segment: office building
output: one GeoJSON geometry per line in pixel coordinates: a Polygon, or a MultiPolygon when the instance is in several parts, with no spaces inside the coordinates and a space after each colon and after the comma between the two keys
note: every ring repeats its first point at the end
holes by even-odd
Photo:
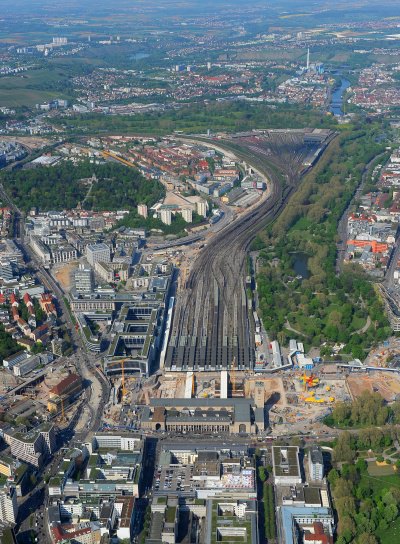
{"type": "Polygon", "coordinates": [[[283,506],[277,508],[279,526],[281,527],[281,538],[280,542],[283,544],[294,544],[299,542],[301,537],[303,542],[312,542],[320,544],[333,544],[333,537],[334,517],[331,508],[321,507],[283,506]]]}
{"type": "Polygon", "coordinates": [[[295,446],[287,446],[283,447],[279,446],[273,446],[272,450],[273,472],[275,485],[291,486],[302,483],[302,479],[299,458],[299,448],[295,446]]]}
{"type": "Polygon", "coordinates": [[[105,373],[109,376],[122,374],[122,364],[124,364],[125,375],[132,374],[149,375],[157,353],[160,348],[162,337],[162,332],[165,316],[164,305],[162,300],[156,301],[140,302],[136,304],[125,304],[122,308],[118,317],[113,324],[112,339],[105,361],[104,367],[105,373]]]}
{"type": "Polygon", "coordinates": [[[56,445],[56,437],[54,424],[46,423],[32,430],[28,433],[23,433],[16,430],[12,430],[4,432],[4,440],[11,448],[11,454],[18,459],[36,467],[40,468],[46,458],[54,452],[56,445]]]}
{"type": "Polygon", "coordinates": [[[93,437],[92,444],[93,450],[102,449],[112,449],[126,451],[131,451],[131,452],[139,450],[143,447],[143,443],[140,436],[129,434],[107,433],[96,433],[93,437]]]}
{"type": "Polygon", "coordinates": [[[81,264],[77,270],[76,270],[74,275],[76,292],[82,294],[89,294],[93,291],[94,287],[94,278],[92,269],[81,264]]]}
{"type": "Polygon", "coordinates": [[[102,533],[101,525],[97,522],[80,522],[82,523],[64,525],[55,523],[51,525],[51,533],[52,541],[56,544],[74,543],[75,544],[100,544],[102,533]]]}
{"type": "Polygon", "coordinates": [[[10,524],[15,524],[17,520],[18,511],[17,496],[16,488],[11,486],[6,486],[0,490],[0,511],[1,521],[10,524]]]}
{"type": "Polygon", "coordinates": [[[100,243],[96,244],[90,244],[86,246],[86,257],[90,265],[93,266],[97,262],[107,262],[107,263],[111,261],[111,256],[110,249],[108,245],[104,243],[100,243]]]}
{"type": "Polygon", "coordinates": [[[258,544],[257,506],[257,502],[253,500],[208,500],[206,517],[208,528],[205,537],[205,544],[213,544],[216,542],[228,541],[237,542],[245,542],[248,544],[258,544]]]}
{"type": "Polygon", "coordinates": [[[15,376],[22,377],[24,376],[36,368],[41,364],[41,360],[39,356],[28,356],[24,361],[20,361],[16,363],[13,367],[13,372],[15,376]]]}
{"type": "Polygon", "coordinates": [[[21,351],[3,360],[3,366],[13,371],[14,375],[20,377],[25,375],[42,363],[40,356],[36,355],[32,355],[25,351],[21,351]]]}

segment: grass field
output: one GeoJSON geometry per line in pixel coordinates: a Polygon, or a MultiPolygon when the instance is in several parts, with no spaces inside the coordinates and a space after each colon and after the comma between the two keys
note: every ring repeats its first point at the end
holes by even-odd
{"type": "Polygon", "coordinates": [[[24,106],[31,107],[37,103],[46,101],[58,97],[63,98],[65,95],[61,90],[66,78],[64,74],[58,71],[38,68],[28,71],[19,76],[0,78],[0,102],[1,106],[16,107],[24,106]],[[54,90],[46,90],[46,85],[49,89],[54,88],[54,90]]]}
{"type": "Polygon", "coordinates": [[[400,542],[400,517],[393,522],[387,530],[383,532],[379,535],[381,544],[393,544],[399,542],[400,542]]]}
{"type": "Polygon", "coordinates": [[[393,465],[388,465],[378,466],[373,462],[368,464],[368,474],[363,474],[363,479],[367,480],[370,486],[375,490],[379,490],[392,487],[396,487],[400,488],[400,475],[394,471],[393,465]]]}
{"type": "Polygon", "coordinates": [[[73,76],[102,65],[102,63],[99,59],[91,58],[73,58],[50,59],[47,64],[27,71],[18,76],[0,78],[0,105],[10,107],[33,107],[35,104],[45,102],[57,98],[62,98],[71,99],[71,92],[70,81],[73,76]]]}

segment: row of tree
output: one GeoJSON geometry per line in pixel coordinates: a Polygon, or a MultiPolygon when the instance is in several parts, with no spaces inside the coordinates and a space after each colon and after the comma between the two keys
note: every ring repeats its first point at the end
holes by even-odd
{"type": "Polygon", "coordinates": [[[400,422],[400,402],[394,402],[392,409],[388,406],[382,396],[378,393],[374,392],[364,391],[360,396],[353,401],[349,402],[337,402],[334,407],[329,417],[328,422],[338,427],[364,427],[381,426],[388,422],[389,418],[394,419],[395,423],[400,422]]]}
{"type": "Polygon", "coordinates": [[[265,528],[265,535],[268,541],[275,539],[276,535],[275,515],[274,496],[273,486],[265,481],[263,487],[264,518],[265,528]]]}

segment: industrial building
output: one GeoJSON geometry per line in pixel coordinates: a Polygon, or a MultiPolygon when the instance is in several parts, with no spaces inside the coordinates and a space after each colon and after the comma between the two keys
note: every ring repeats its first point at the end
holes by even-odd
{"type": "Polygon", "coordinates": [[[25,351],[23,351],[3,359],[3,366],[13,371],[14,375],[20,377],[24,376],[37,367],[42,363],[41,359],[39,355],[32,355],[25,351]]]}

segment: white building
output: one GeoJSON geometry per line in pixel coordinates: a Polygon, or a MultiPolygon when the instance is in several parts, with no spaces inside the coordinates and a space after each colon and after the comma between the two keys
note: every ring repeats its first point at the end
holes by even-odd
{"type": "Polygon", "coordinates": [[[205,218],[207,215],[207,208],[208,210],[207,202],[203,201],[199,201],[198,203],[197,201],[197,213],[201,216],[205,218]]]}
{"type": "Polygon", "coordinates": [[[41,362],[40,358],[37,356],[28,356],[26,359],[18,362],[13,366],[14,375],[20,377],[24,376],[33,370],[38,367],[41,362]]]}
{"type": "Polygon", "coordinates": [[[138,215],[143,216],[141,217],[147,218],[148,216],[148,210],[147,205],[143,204],[139,204],[137,208],[138,215]]]}
{"type": "Polygon", "coordinates": [[[183,218],[186,222],[191,223],[193,219],[193,213],[191,209],[183,209],[181,213],[183,218]]]}
{"type": "Polygon", "coordinates": [[[279,446],[273,446],[272,450],[273,472],[275,485],[291,486],[302,483],[302,479],[299,458],[299,448],[295,446],[287,446],[283,447],[279,446]]]}
{"type": "Polygon", "coordinates": [[[15,487],[5,487],[0,490],[0,511],[1,521],[10,524],[15,524],[17,519],[18,512],[17,493],[15,487]]]}
{"type": "Polygon", "coordinates": [[[99,243],[97,244],[89,244],[86,248],[86,257],[90,265],[93,266],[97,262],[111,262],[111,254],[110,249],[108,245],[104,243],[99,243]]]}
{"type": "Polygon", "coordinates": [[[28,433],[13,431],[4,433],[4,440],[11,448],[11,454],[18,459],[26,462],[36,467],[41,467],[43,462],[44,458],[54,453],[56,442],[56,438],[54,426],[50,422],[40,426],[37,431],[35,428],[28,433]]]}
{"type": "Polygon", "coordinates": [[[172,214],[170,210],[166,210],[165,209],[161,210],[160,218],[163,223],[167,225],[171,225],[172,219],[172,214]]]}
{"type": "Polygon", "coordinates": [[[129,435],[123,435],[107,433],[96,433],[93,438],[93,448],[96,449],[100,448],[109,449],[114,449],[126,451],[136,451],[141,448],[141,441],[140,437],[129,435]]]}
{"type": "Polygon", "coordinates": [[[313,446],[309,453],[309,467],[310,479],[313,481],[322,481],[324,476],[324,468],[323,457],[321,449],[317,446],[313,446]]]}
{"type": "Polygon", "coordinates": [[[84,266],[85,265],[80,265],[78,269],[76,270],[74,275],[76,292],[84,294],[89,294],[93,291],[94,287],[94,282],[93,273],[92,269],[84,266]]]}

